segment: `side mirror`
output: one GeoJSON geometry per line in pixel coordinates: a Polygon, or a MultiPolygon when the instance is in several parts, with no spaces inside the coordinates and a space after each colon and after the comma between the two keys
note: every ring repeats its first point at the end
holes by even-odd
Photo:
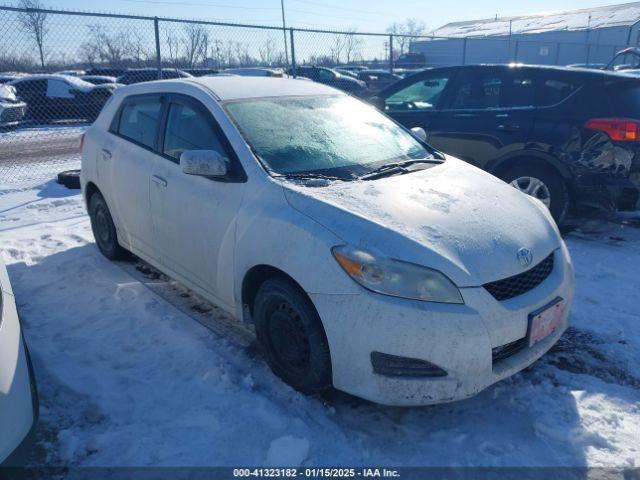
{"type": "Polygon", "coordinates": [[[385,103],[383,99],[379,97],[375,96],[369,99],[369,103],[378,109],[384,111],[385,105],[385,103]]]}
{"type": "Polygon", "coordinates": [[[190,150],[182,153],[180,157],[180,166],[185,174],[201,176],[224,177],[228,172],[228,159],[216,151],[212,150],[190,150]]]}
{"type": "Polygon", "coordinates": [[[411,133],[418,139],[423,142],[427,142],[427,135],[425,131],[422,127],[414,127],[412,128],[411,129],[411,133]]]}

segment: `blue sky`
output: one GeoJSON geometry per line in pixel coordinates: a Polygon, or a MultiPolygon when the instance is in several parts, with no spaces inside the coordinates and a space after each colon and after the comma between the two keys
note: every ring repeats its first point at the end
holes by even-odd
{"type": "MultiPolygon", "coordinates": [[[[610,0],[540,0],[536,1],[494,0],[475,1],[471,0],[438,1],[416,0],[330,0],[326,2],[321,0],[284,0],[288,26],[311,27],[323,27],[333,29],[355,28],[360,31],[384,31],[390,23],[412,17],[424,21],[431,30],[448,22],[504,16],[607,5],[617,2],[610,0]]],[[[280,0],[105,0],[98,2],[89,2],[85,0],[40,0],[48,7],[150,15],[208,19],[256,24],[281,25],[280,0]]],[[[7,4],[18,5],[19,0],[8,0],[7,4]]]]}

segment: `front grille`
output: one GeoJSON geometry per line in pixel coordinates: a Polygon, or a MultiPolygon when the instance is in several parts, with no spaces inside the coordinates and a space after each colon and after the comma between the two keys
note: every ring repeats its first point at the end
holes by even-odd
{"type": "Polygon", "coordinates": [[[554,266],[554,254],[552,253],[538,264],[529,270],[517,275],[483,285],[485,289],[499,301],[503,301],[525,293],[536,287],[546,279],[552,271],[554,266]]]}
{"type": "Polygon", "coordinates": [[[22,120],[24,116],[25,112],[25,106],[16,106],[14,107],[5,107],[0,116],[0,123],[5,123],[16,122],[22,120]]]}
{"type": "Polygon", "coordinates": [[[498,347],[492,349],[492,361],[494,365],[504,359],[508,358],[517,353],[525,347],[527,340],[525,336],[524,338],[518,340],[498,347]]]}

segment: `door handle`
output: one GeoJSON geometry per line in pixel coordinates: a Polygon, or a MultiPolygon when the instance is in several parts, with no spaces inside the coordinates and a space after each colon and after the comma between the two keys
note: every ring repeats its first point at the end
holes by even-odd
{"type": "Polygon", "coordinates": [[[166,187],[167,185],[167,181],[163,178],[159,176],[153,174],[151,178],[154,183],[162,187],[166,187]]]}
{"type": "Polygon", "coordinates": [[[106,161],[111,159],[112,155],[110,151],[106,149],[102,149],[101,151],[101,155],[102,159],[106,161]]]}
{"type": "Polygon", "coordinates": [[[500,124],[502,125],[498,125],[497,129],[501,131],[510,132],[515,132],[520,130],[520,126],[519,125],[505,124],[500,124]]]}

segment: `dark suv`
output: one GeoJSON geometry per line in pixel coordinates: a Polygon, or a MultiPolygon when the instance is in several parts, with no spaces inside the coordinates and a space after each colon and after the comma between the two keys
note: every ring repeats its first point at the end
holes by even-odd
{"type": "Polygon", "coordinates": [[[558,223],[573,204],[605,205],[623,210],[634,209],[638,199],[638,190],[629,179],[630,171],[639,169],[640,125],[640,80],[612,72],[532,66],[483,65],[439,68],[421,72],[392,85],[371,99],[372,103],[408,128],[421,127],[427,132],[427,141],[438,149],[486,170],[539,199],[549,207],[558,223]]]}

